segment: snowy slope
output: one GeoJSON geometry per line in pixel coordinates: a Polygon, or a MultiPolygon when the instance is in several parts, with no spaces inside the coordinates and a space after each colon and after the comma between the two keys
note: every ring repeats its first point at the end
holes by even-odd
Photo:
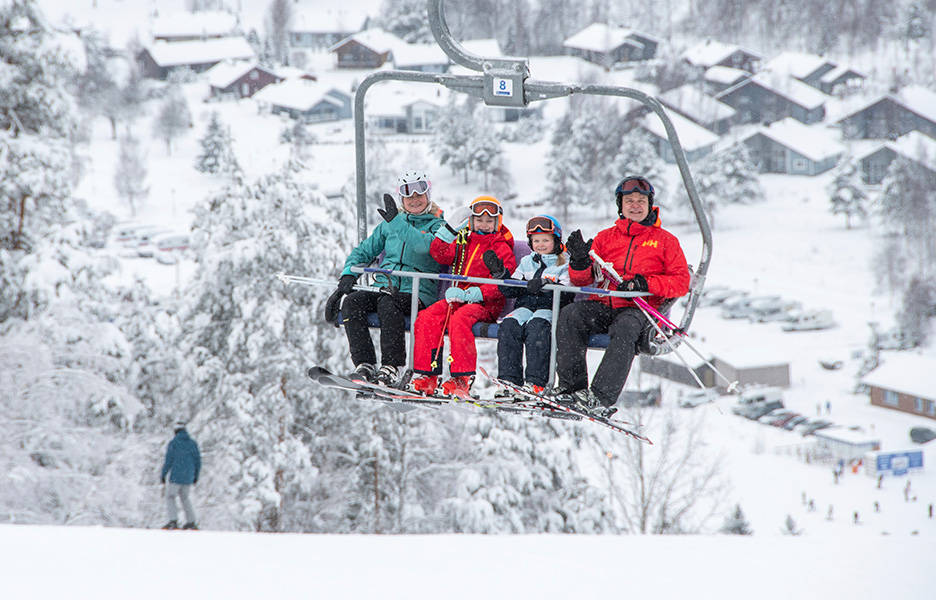
{"type": "Polygon", "coordinates": [[[159,599],[171,596],[235,600],[268,597],[284,599],[331,598],[349,600],[445,598],[449,600],[505,599],[632,598],[714,600],[753,598],[760,600],[821,598],[925,600],[931,598],[931,536],[850,537],[845,544],[835,540],[771,535],[762,537],[606,536],[350,536],[208,532],[170,532],[71,527],[0,526],[0,590],[6,598],[135,599],[159,599]]]}

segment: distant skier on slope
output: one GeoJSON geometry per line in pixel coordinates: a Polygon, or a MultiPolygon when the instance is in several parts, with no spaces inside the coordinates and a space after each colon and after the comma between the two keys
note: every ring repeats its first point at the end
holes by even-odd
{"type": "Polygon", "coordinates": [[[185,422],[177,421],[174,425],[175,435],[168,445],[166,455],[160,477],[162,483],[166,485],[165,492],[169,521],[162,529],[178,529],[178,511],[176,501],[177,495],[181,501],[187,519],[181,529],[199,529],[196,525],[196,516],[190,500],[190,491],[193,485],[198,482],[201,468],[201,457],[197,443],[188,435],[185,422]],[[170,480],[167,485],[167,475],[170,480]]]}
{"type": "MultiPolygon", "coordinates": [[[[569,275],[574,286],[592,286],[600,274],[590,255],[591,250],[603,261],[610,264],[623,281],[613,285],[619,291],[652,293],[645,300],[656,309],[665,299],[682,297],[689,292],[690,272],[678,239],[661,227],[658,208],[654,206],[654,187],[643,177],[627,176],[615,188],[615,199],[619,217],[612,227],[600,231],[593,240],[584,241],[580,230],[572,231],[566,244],[570,256],[569,275]]],[[[561,310],[557,327],[557,370],[559,385],[556,392],[557,400],[572,404],[581,410],[604,416],[610,415],[627,378],[641,335],[651,324],[631,299],[593,295],[586,301],[572,303],[561,310]],[[589,388],[586,358],[587,342],[590,334],[609,333],[610,341],[589,388]]]]}
{"type": "MultiPolygon", "coordinates": [[[[402,211],[398,210],[396,202],[388,193],[384,195],[385,208],[377,210],[383,220],[366,239],[353,250],[346,261],[336,290],[326,302],[325,321],[336,325],[340,309],[355,369],[353,374],[370,382],[395,387],[399,385],[406,358],[404,317],[409,315],[413,280],[407,277],[380,275],[375,283],[382,291],[352,291],[358,276],[351,272],[351,267],[363,263],[368,263],[384,253],[380,268],[401,271],[439,273],[442,267],[430,256],[430,246],[435,233],[444,222],[441,209],[430,199],[431,182],[425,172],[413,170],[399,176],[397,188],[402,211]],[[381,368],[376,368],[377,358],[366,320],[368,313],[376,312],[380,321],[381,368]]],[[[418,294],[421,310],[437,300],[437,280],[423,279],[420,283],[418,294]]]]}

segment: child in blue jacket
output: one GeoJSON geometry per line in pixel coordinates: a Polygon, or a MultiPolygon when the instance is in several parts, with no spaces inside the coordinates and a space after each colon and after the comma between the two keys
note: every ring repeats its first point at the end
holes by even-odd
{"type": "MultiPolygon", "coordinates": [[[[538,394],[549,384],[548,377],[550,352],[553,292],[542,288],[547,284],[570,285],[568,270],[568,256],[564,251],[561,228],[557,220],[546,214],[529,219],[526,228],[531,254],[522,258],[516,270],[510,275],[511,279],[528,281],[527,287],[501,286],[501,291],[507,297],[516,297],[515,309],[500,322],[498,338],[498,377],[538,394]],[[526,350],[526,370],[522,369],[524,349],[526,350]]],[[[495,261],[497,257],[486,254],[484,258],[495,278],[507,278],[507,271],[495,261]]],[[[561,307],[572,301],[575,295],[570,292],[561,292],[561,307]]],[[[496,397],[510,397],[510,392],[500,390],[496,397]]]]}

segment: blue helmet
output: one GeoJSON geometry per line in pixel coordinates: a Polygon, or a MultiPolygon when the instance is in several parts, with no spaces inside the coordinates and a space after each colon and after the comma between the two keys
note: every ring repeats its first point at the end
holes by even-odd
{"type": "Polygon", "coordinates": [[[562,231],[558,220],[551,216],[547,215],[539,215],[532,218],[527,222],[526,229],[529,244],[532,248],[532,235],[536,233],[547,233],[553,235],[555,244],[554,253],[558,254],[562,252],[564,248],[562,241],[562,231]]]}

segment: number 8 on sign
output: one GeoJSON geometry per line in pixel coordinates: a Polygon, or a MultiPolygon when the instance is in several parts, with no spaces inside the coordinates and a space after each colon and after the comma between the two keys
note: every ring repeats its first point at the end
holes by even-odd
{"type": "Polygon", "coordinates": [[[508,97],[513,96],[513,81],[509,79],[497,78],[493,79],[493,87],[494,85],[493,94],[496,96],[506,96],[508,97]]]}

